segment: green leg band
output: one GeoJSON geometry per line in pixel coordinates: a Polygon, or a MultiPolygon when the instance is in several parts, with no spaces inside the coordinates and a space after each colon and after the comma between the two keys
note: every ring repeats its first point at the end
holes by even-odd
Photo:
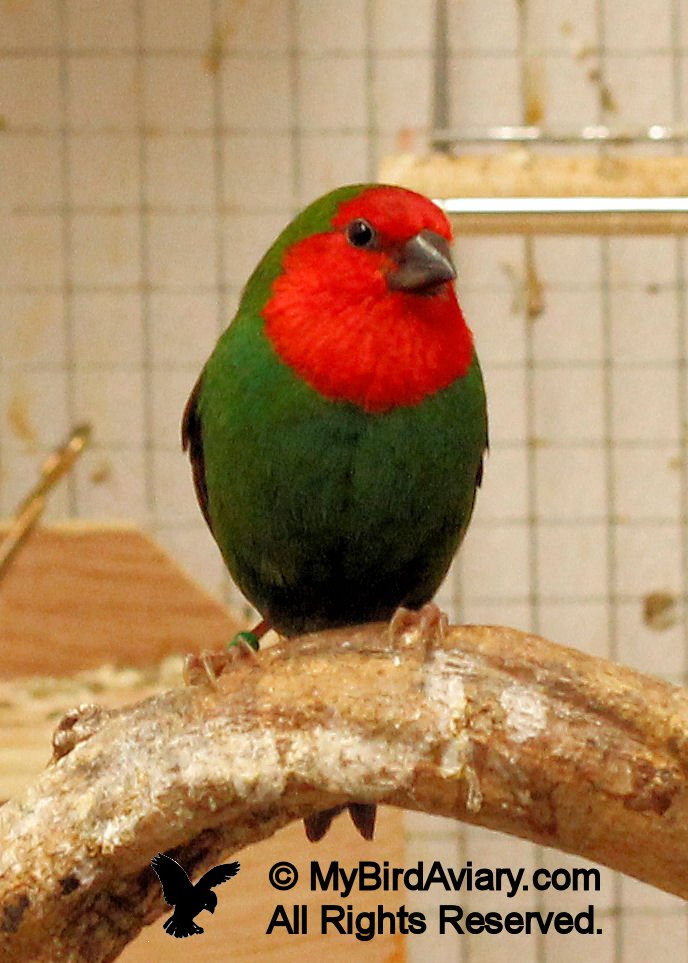
{"type": "Polygon", "coordinates": [[[246,643],[255,651],[259,650],[260,646],[258,637],[252,631],[241,631],[234,636],[227,646],[228,649],[239,645],[242,643],[246,643]]]}

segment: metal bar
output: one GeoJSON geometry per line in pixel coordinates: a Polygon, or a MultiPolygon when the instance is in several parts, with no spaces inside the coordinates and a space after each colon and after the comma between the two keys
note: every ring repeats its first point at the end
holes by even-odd
{"type": "Polygon", "coordinates": [[[566,234],[609,235],[617,234],[680,235],[688,233],[688,197],[492,197],[452,197],[434,199],[455,222],[460,234],[512,234],[527,235],[566,234]]]}
{"type": "Polygon", "coordinates": [[[455,197],[434,199],[436,203],[449,215],[472,214],[491,215],[582,214],[688,214],[688,197],[616,197],[610,196],[588,197],[455,197]]]}
{"type": "Polygon", "coordinates": [[[435,0],[432,91],[432,125],[438,136],[431,134],[431,142],[435,150],[443,151],[448,150],[452,143],[441,135],[447,128],[450,120],[449,56],[448,19],[448,9],[447,0],[435,0]]]}
{"type": "Polygon", "coordinates": [[[578,128],[546,128],[529,125],[500,125],[488,128],[466,128],[462,130],[436,129],[431,132],[431,143],[435,146],[444,149],[460,144],[517,143],[570,144],[597,142],[625,144],[629,143],[688,142],[688,125],[683,124],[669,125],[651,125],[647,127],[611,127],[602,123],[578,128]]]}

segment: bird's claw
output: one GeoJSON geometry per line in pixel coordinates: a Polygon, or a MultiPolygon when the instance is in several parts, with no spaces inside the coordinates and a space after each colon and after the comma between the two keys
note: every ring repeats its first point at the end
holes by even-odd
{"type": "Polygon", "coordinates": [[[200,654],[192,653],[185,657],[182,673],[184,684],[190,686],[208,685],[213,688],[217,688],[217,681],[221,673],[216,664],[216,657],[224,653],[206,652],[200,654]]]}
{"type": "Polygon", "coordinates": [[[347,808],[353,823],[357,830],[363,838],[369,841],[373,839],[376,817],[376,804],[351,802],[314,813],[304,818],[305,833],[310,842],[318,842],[326,835],[335,817],[347,808]]]}
{"type": "Polygon", "coordinates": [[[53,755],[51,761],[54,763],[72,751],[78,744],[87,740],[97,732],[112,713],[95,704],[82,704],[69,711],[62,717],[54,731],[52,739],[53,755]]]}
{"type": "Polygon", "coordinates": [[[254,666],[258,664],[258,660],[257,653],[259,649],[259,643],[257,637],[251,632],[246,631],[239,633],[231,640],[226,649],[222,654],[223,658],[223,669],[227,669],[231,666],[241,662],[247,663],[254,666]]]}
{"type": "Polygon", "coordinates": [[[411,649],[419,651],[423,659],[427,658],[429,651],[443,641],[448,625],[448,617],[433,601],[424,605],[418,610],[413,610],[400,606],[394,614],[389,624],[389,633],[392,644],[399,649],[411,649]]]}
{"type": "Polygon", "coordinates": [[[256,651],[258,647],[258,641],[253,633],[241,632],[234,637],[225,650],[213,651],[187,655],[183,666],[183,678],[186,685],[207,685],[217,689],[218,678],[230,667],[240,661],[255,664],[257,660],[256,651]]]}
{"type": "Polygon", "coordinates": [[[304,825],[307,838],[310,842],[318,842],[326,835],[335,817],[347,807],[343,804],[326,810],[324,810],[314,813],[304,818],[304,825]]]}

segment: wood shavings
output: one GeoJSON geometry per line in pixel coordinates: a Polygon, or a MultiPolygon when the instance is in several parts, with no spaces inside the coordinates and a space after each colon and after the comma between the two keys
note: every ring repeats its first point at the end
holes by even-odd
{"type": "Polygon", "coordinates": [[[182,656],[172,656],[149,668],[122,667],[105,664],[94,670],[86,670],[69,677],[37,676],[0,681],[0,725],[7,725],[20,715],[24,718],[37,720],[55,718],[64,713],[66,707],[99,699],[110,705],[120,705],[122,699],[142,698],[164,688],[178,684],[182,667],[182,656]]]}

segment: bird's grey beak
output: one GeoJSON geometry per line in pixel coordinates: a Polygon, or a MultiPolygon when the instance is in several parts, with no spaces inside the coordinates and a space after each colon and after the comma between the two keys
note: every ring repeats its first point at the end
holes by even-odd
{"type": "Polygon", "coordinates": [[[456,271],[452,259],[448,241],[440,235],[428,229],[424,229],[408,241],[401,250],[398,260],[399,267],[388,274],[388,284],[391,289],[409,292],[430,292],[444,283],[452,281],[456,278],[456,271]]]}

